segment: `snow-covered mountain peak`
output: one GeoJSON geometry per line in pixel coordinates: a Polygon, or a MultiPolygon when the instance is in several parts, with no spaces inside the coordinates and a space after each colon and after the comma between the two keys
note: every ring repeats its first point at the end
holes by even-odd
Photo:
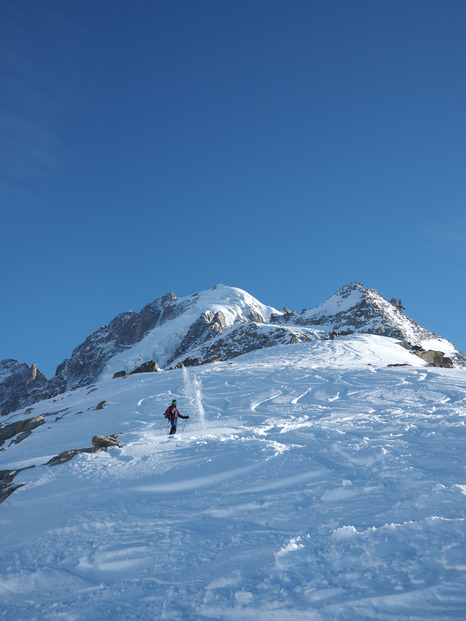
{"type": "MultiPolygon", "coordinates": [[[[125,349],[110,358],[102,371],[102,379],[111,377],[117,372],[123,370],[129,372],[147,360],[156,360],[161,367],[182,360],[223,332],[238,324],[255,323],[266,324],[272,316],[281,313],[274,308],[263,304],[251,295],[241,289],[220,284],[211,289],[199,292],[187,297],[173,299],[160,318],[144,336],[129,349],[125,349]],[[170,321],[165,321],[168,314],[170,321]]],[[[208,355],[202,359],[209,359],[208,355]]]]}
{"type": "MultiPolygon", "coordinates": [[[[227,360],[248,352],[274,346],[321,340],[354,333],[373,334],[392,337],[409,343],[408,347],[440,352],[461,366],[466,366],[466,360],[450,342],[420,326],[377,292],[353,281],[343,287],[314,309],[304,311],[299,315],[286,309],[282,311],[264,304],[247,292],[236,287],[219,284],[212,288],[181,298],[170,292],[149,303],[139,312],[130,311],[118,315],[107,325],[100,327],[73,351],[71,356],[60,364],[54,377],[48,381],[35,366],[32,370],[28,365],[16,368],[9,360],[0,365],[0,411],[7,413],[14,409],[77,387],[87,386],[97,381],[131,373],[142,367],[169,369],[181,364],[188,365],[227,360]]],[[[427,360],[431,363],[444,361],[427,360]]]]}
{"type": "Polygon", "coordinates": [[[194,300],[193,308],[198,312],[202,313],[209,311],[215,314],[220,311],[224,314],[228,328],[235,323],[249,320],[252,314],[255,319],[264,323],[270,320],[271,315],[279,312],[274,308],[265,305],[260,302],[254,297],[245,291],[235,287],[218,284],[211,289],[196,293],[186,298],[180,298],[179,303],[185,303],[189,300],[194,300]]]}
{"type": "Polygon", "coordinates": [[[418,324],[405,314],[396,306],[387,300],[375,290],[366,288],[362,284],[354,282],[343,287],[314,309],[306,310],[295,320],[298,325],[312,326],[336,334],[363,333],[378,334],[395,338],[405,341],[414,347],[418,347],[425,350],[434,350],[441,351],[447,356],[464,364],[464,358],[450,342],[442,337],[429,331],[418,324]]]}
{"type": "Polygon", "coordinates": [[[310,319],[314,319],[317,321],[319,317],[330,317],[345,312],[349,311],[366,299],[367,289],[361,284],[353,282],[341,288],[334,294],[328,298],[314,309],[306,310],[303,314],[303,318],[310,319]]]}

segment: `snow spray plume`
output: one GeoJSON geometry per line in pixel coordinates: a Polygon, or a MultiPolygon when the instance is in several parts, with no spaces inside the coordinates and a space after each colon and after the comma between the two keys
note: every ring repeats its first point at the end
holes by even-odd
{"type": "Polygon", "coordinates": [[[182,366],[184,389],[185,394],[189,397],[197,412],[203,428],[205,428],[205,412],[202,403],[202,381],[194,374],[192,380],[186,367],[182,366]]]}

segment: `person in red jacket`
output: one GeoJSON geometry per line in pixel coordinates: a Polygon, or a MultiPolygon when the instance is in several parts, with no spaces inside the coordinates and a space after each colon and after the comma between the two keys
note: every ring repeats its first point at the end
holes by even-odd
{"type": "Polygon", "coordinates": [[[178,417],[184,419],[189,419],[189,416],[183,416],[179,411],[177,407],[177,401],[173,400],[171,404],[167,409],[164,415],[169,421],[171,426],[170,428],[169,435],[175,435],[177,426],[177,421],[178,417]]]}

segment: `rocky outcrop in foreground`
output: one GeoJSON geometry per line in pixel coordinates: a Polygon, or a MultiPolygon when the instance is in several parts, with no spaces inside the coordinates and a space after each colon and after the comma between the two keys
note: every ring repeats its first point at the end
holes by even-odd
{"type": "Polygon", "coordinates": [[[44,416],[38,416],[14,422],[3,426],[0,425],[0,447],[6,441],[17,436],[12,442],[19,443],[30,435],[32,430],[45,423],[44,416]]]}
{"type": "Polygon", "coordinates": [[[67,450],[60,453],[49,460],[45,465],[53,466],[65,463],[71,460],[76,455],[82,453],[94,453],[107,450],[107,448],[117,446],[119,449],[123,443],[116,438],[122,433],[118,433],[110,436],[95,435],[92,439],[93,447],[67,450]]]}
{"type": "Polygon", "coordinates": [[[24,485],[24,484],[13,485],[12,483],[16,475],[20,472],[27,469],[35,467],[30,465],[29,467],[15,470],[0,470],[0,505],[7,498],[15,491],[24,485]]]}

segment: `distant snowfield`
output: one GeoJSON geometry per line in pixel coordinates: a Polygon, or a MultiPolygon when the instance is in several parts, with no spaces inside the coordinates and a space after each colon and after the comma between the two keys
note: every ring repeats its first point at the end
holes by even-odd
{"type": "MultiPolygon", "coordinates": [[[[48,414],[46,422],[20,444],[5,445],[0,453],[0,470],[36,465],[18,474],[14,483],[26,483],[0,505],[0,619],[19,621],[111,619],[235,620],[423,620],[464,619],[466,615],[466,371],[457,369],[433,369],[389,338],[367,335],[260,350],[225,363],[106,381],[36,405],[30,415],[48,414]],[[122,432],[123,448],[95,454],[80,454],[68,463],[52,467],[40,465],[63,450],[91,446],[92,435],[122,432]],[[191,416],[182,433],[168,439],[162,413],[175,396],[182,412],[191,416]],[[102,411],[94,408],[101,400],[110,401],[102,411]]],[[[2,423],[25,417],[24,411],[8,417],[2,423]]]]}

